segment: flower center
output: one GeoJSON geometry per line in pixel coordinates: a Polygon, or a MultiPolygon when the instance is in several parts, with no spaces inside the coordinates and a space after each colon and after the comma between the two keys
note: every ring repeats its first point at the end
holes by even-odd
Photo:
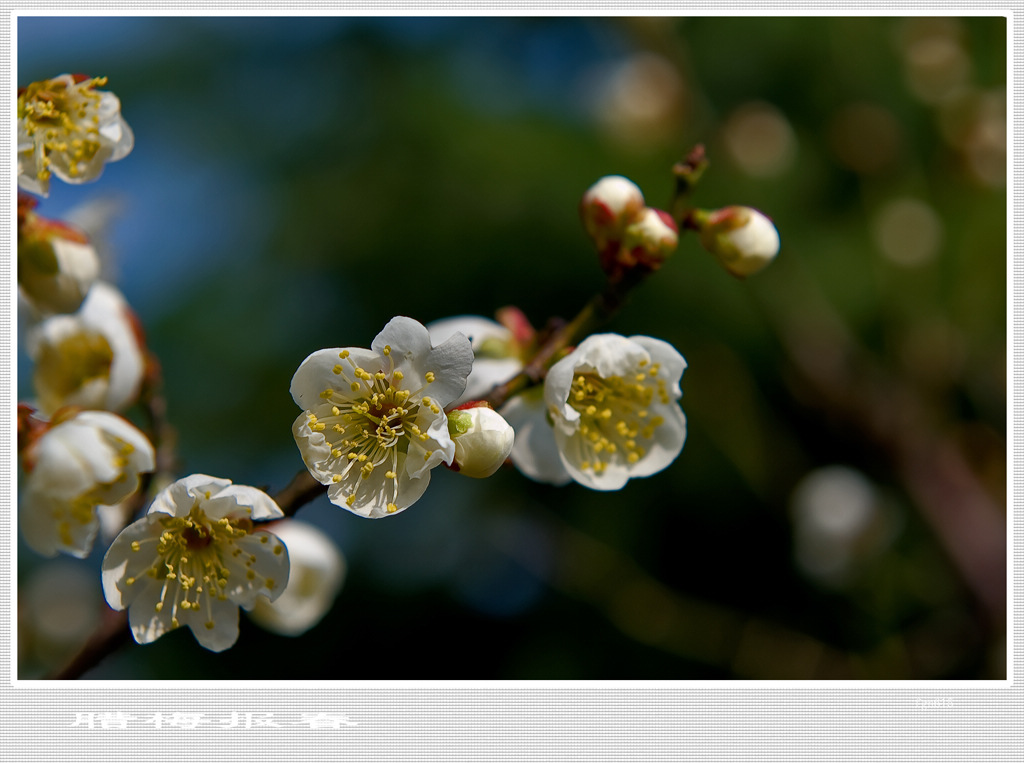
{"type": "Polygon", "coordinates": [[[664,405],[671,402],[664,380],[659,377],[660,364],[649,365],[645,359],[637,364],[635,375],[628,377],[616,376],[602,377],[594,372],[578,373],[571,386],[568,402],[580,415],[578,432],[584,453],[581,469],[601,474],[613,460],[624,460],[629,464],[636,464],[646,453],[645,442],[653,438],[655,430],[665,422],[662,417],[650,414],[649,407],[655,398],[664,405]]]}
{"type": "Polygon", "coordinates": [[[54,344],[42,344],[35,362],[35,380],[41,403],[49,409],[59,407],[68,397],[94,380],[105,380],[109,378],[113,355],[109,341],[101,333],[87,330],[82,330],[65,338],[54,344]]]}
{"type": "MultiPolygon", "coordinates": [[[[343,362],[332,369],[342,384],[337,388],[325,388],[320,396],[326,403],[308,415],[310,429],[323,433],[332,450],[326,465],[333,473],[333,482],[345,484],[347,506],[352,507],[361,499],[384,494],[388,512],[397,512],[398,476],[413,440],[425,442],[431,438],[417,423],[425,412],[440,414],[442,409],[428,397],[422,395],[425,386],[417,390],[403,388],[404,374],[394,368],[390,345],[383,350],[389,366],[372,373],[356,365],[346,349],[338,355],[343,362]]],[[[434,381],[434,374],[430,371],[424,376],[428,385],[434,381]]],[[[433,451],[427,450],[424,458],[429,458],[433,451]]]]}
{"type": "Polygon", "coordinates": [[[93,89],[106,84],[106,78],[92,78],[69,86],[64,79],[55,79],[34,83],[18,96],[18,116],[28,135],[43,146],[42,164],[37,171],[40,180],[49,178],[49,153],[58,152],[67,155],[69,176],[74,177],[80,174],[79,163],[89,163],[100,149],[98,105],[103,95],[93,89]]]}
{"type": "MultiPolygon", "coordinates": [[[[251,519],[227,517],[211,521],[197,504],[186,517],[167,517],[159,520],[164,529],[157,540],[156,560],[145,574],[152,578],[163,581],[163,588],[155,609],[160,613],[167,605],[172,607],[171,627],[179,627],[178,613],[205,610],[204,626],[211,630],[214,626],[211,601],[227,599],[231,568],[243,563],[246,577],[250,582],[260,577],[261,584],[271,590],[276,582],[258,575],[252,568],[256,561],[256,556],[244,556],[244,552],[235,541],[249,534],[253,526],[251,519]]],[[[132,542],[132,551],[140,551],[141,542],[132,542]]],[[[136,581],[133,577],[125,581],[130,585],[136,581]]]]}

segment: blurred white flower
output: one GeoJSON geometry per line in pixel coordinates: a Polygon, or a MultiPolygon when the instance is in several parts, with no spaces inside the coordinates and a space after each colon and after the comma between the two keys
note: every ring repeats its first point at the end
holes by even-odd
{"type": "Polygon", "coordinates": [[[930,205],[919,199],[903,197],[889,200],[876,212],[872,221],[872,233],[877,247],[887,259],[898,265],[912,267],[923,265],[934,259],[942,249],[944,230],[941,218],[930,205]]]}
{"type": "Polygon", "coordinates": [[[514,430],[502,416],[489,407],[481,406],[460,410],[449,412],[449,431],[455,443],[455,457],[452,467],[462,475],[477,478],[489,477],[496,472],[509,456],[514,442],[514,430]]]}
{"type": "Polygon", "coordinates": [[[80,411],[68,418],[56,421],[22,452],[22,461],[27,475],[21,502],[19,521],[25,542],[34,550],[46,556],[53,556],[60,552],[83,558],[91,551],[100,523],[96,511],[97,507],[116,504],[134,493],[138,487],[140,473],[151,472],[155,466],[155,454],[152,446],[143,434],[128,422],[115,414],[99,411],[80,411]]]}
{"type": "Polygon", "coordinates": [[[502,411],[513,426],[529,418],[527,437],[519,429],[512,452],[513,463],[530,478],[557,484],[564,482],[562,471],[546,463],[555,449],[566,476],[597,491],[621,489],[630,478],[649,476],[669,466],[681,452],[686,434],[686,421],[677,401],[681,396],[679,383],[687,362],[669,343],[646,336],[625,337],[614,334],[599,334],[588,337],[573,351],[550,368],[544,386],[544,409],[521,402],[502,411]]]}
{"type": "Polygon", "coordinates": [[[84,233],[64,223],[43,218],[21,204],[19,199],[17,266],[18,283],[22,294],[39,314],[70,313],[78,310],[99,273],[100,265],[97,253],[84,233]]]}
{"type": "Polygon", "coordinates": [[[284,520],[273,524],[273,532],[287,547],[290,566],[288,585],[275,601],[260,597],[248,614],[251,619],[265,629],[285,636],[299,636],[315,626],[331,609],[343,583],[346,569],[344,559],[334,542],[319,529],[305,522],[294,520],[284,520]]]}
{"type": "Polygon", "coordinates": [[[39,408],[48,415],[67,405],[115,411],[124,410],[136,400],[143,379],[145,361],[129,306],[117,288],[103,282],[95,282],[77,314],[52,316],[27,329],[26,349],[34,364],[33,381],[38,398],[39,408]]]}
{"type": "Polygon", "coordinates": [[[842,586],[851,580],[862,563],[883,548],[893,535],[895,524],[873,483],[863,473],[848,467],[837,465],[819,468],[810,472],[799,482],[792,495],[790,505],[794,536],[794,552],[796,563],[807,575],[827,585],[842,586]]]}
{"type": "Polygon", "coordinates": [[[514,465],[524,474],[534,480],[558,486],[568,484],[573,479],[563,464],[551,424],[548,419],[543,387],[537,386],[512,397],[499,411],[516,433],[510,456],[514,465]]]}
{"type": "Polygon", "coordinates": [[[64,74],[51,79],[33,83],[19,91],[17,109],[18,145],[18,183],[22,189],[44,196],[48,195],[50,177],[54,175],[68,183],[77,184],[95,180],[100,176],[106,163],[119,160],[130,152],[134,143],[133,133],[121,115],[119,99],[113,93],[94,89],[107,83],[106,78],[90,78],[79,75],[64,74]]]}
{"type": "Polygon", "coordinates": [[[293,424],[293,433],[305,463],[312,476],[327,487],[330,501],[363,517],[376,518],[398,513],[419,500],[429,483],[431,469],[442,463],[451,464],[455,454],[444,408],[464,392],[474,359],[471,343],[463,334],[456,334],[435,348],[426,327],[411,318],[397,317],[391,320],[374,340],[370,348],[322,349],[306,358],[295,373],[291,385],[292,398],[303,411],[293,424]]]}
{"type": "Polygon", "coordinates": [[[203,647],[218,652],[231,647],[238,639],[238,608],[252,609],[259,595],[275,600],[287,586],[290,560],[284,544],[272,533],[256,529],[254,521],[281,518],[283,513],[270,497],[258,489],[196,473],[174,483],[155,497],[146,516],[125,528],[112,543],[102,562],[102,581],[106,602],[116,610],[128,609],[129,623],[136,642],[148,644],[167,632],[186,624],[203,647]]]}
{"type": "Polygon", "coordinates": [[[103,607],[98,582],[93,572],[85,569],[81,563],[67,559],[59,559],[34,568],[23,585],[19,587],[19,607],[22,629],[19,634],[19,651],[23,648],[44,666],[50,668],[63,664],[81,648],[99,623],[103,607]]]}
{"type": "Polygon", "coordinates": [[[797,147],[795,135],[785,115],[774,106],[764,102],[754,101],[743,104],[730,114],[722,128],[722,136],[725,147],[733,160],[742,170],[751,176],[768,178],[780,176],[793,165],[797,147]]]}
{"type": "Polygon", "coordinates": [[[688,88],[676,64],[663,56],[645,51],[628,57],[597,73],[592,85],[592,108],[597,121],[620,146],[629,150],[640,152],[659,150],[677,140],[684,126],[689,100],[688,88]]]}

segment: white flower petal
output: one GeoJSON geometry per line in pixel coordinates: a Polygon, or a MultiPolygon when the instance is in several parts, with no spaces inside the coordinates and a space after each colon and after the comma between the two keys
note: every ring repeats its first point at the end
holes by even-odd
{"type": "Polygon", "coordinates": [[[536,481],[562,486],[572,480],[562,463],[552,427],[548,422],[545,404],[540,389],[534,389],[520,394],[510,399],[499,411],[516,432],[511,454],[512,463],[526,476],[536,481]]]}
{"type": "Polygon", "coordinates": [[[92,286],[79,311],[73,315],[54,315],[31,327],[26,335],[26,350],[36,364],[33,377],[42,410],[49,415],[66,404],[115,411],[122,410],[135,401],[141,386],[145,365],[145,360],[133,327],[127,302],[117,289],[98,280],[92,286]]]}
{"type": "Polygon", "coordinates": [[[652,437],[648,440],[649,446],[646,455],[628,470],[631,477],[646,477],[658,472],[669,466],[679,455],[685,442],[687,427],[684,412],[676,405],[667,405],[663,406],[651,406],[652,414],[661,416],[665,422],[655,429],[652,437]]]}
{"type": "Polygon", "coordinates": [[[207,494],[213,495],[232,484],[230,480],[213,477],[203,474],[193,474],[179,480],[169,486],[155,497],[150,506],[148,513],[164,513],[178,517],[187,517],[197,500],[207,500],[207,494]]]}
{"type": "Polygon", "coordinates": [[[34,485],[26,489],[19,514],[19,522],[23,537],[29,547],[41,555],[52,557],[62,552],[78,558],[85,558],[90,552],[99,529],[99,522],[92,505],[87,511],[73,510],[71,501],[54,497],[45,491],[45,486],[39,487],[34,485]]]}
{"type": "Polygon", "coordinates": [[[344,363],[346,368],[361,367],[372,373],[381,370],[381,360],[378,353],[360,348],[334,348],[316,351],[308,356],[300,365],[292,379],[290,391],[294,401],[301,409],[310,410],[323,403],[322,393],[326,387],[343,385],[339,375],[334,373],[334,368],[344,363]],[[343,361],[339,354],[347,353],[348,357],[343,361]]]}
{"type": "MultiPolygon", "coordinates": [[[[137,643],[142,644],[150,643],[173,629],[171,621],[172,615],[170,608],[158,612],[153,607],[137,606],[130,606],[128,610],[129,626],[137,643]]],[[[154,581],[146,584],[149,589],[161,590],[162,585],[154,581]]],[[[150,596],[140,596],[140,601],[150,602],[150,596]]]]}
{"type": "Polygon", "coordinates": [[[274,533],[287,546],[290,569],[288,582],[282,594],[273,602],[259,596],[249,613],[250,619],[266,629],[282,635],[297,636],[306,632],[317,624],[331,608],[343,583],[345,572],[344,559],[335,544],[325,533],[308,523],[296,520],[287,520],[273,524],[274,533]]]}
{"type": "Polygon", "coordinates": [[[471,343],[464,335],[456,333],[437,347],[432,347],[430,334],[422,324],[410,318],[399,316],[392,319],[374,340],[371,346],[375,351],[383,353],[385,347],[390,347],[390,357],[394,359],[397,368],[402,371],[410,388],[420,387],[427,383],[425,377],[428,372],[434,375],[436,381],[428,383],[427,394],[441,406],[446,406],[464,392],[466,379],[473,368],[473,352],[471,343]]]}
{"type": "Polygon", "coordinates": [[[267,520],[285,516],[280,508],[265,492],[249,486],[233,484],[222,488],[204,503],[204,512],[212,519],[218,519],[231,515],[245,515],[254,520],[267,520]]]}
{"type": "Polygon", "coordinates": [[[150,514],[126,527],[111,543],[102,561],[102,584],[105,598],[112,609],[123,610],[129,606],[144,593],[148,584],[156,584],[159,588],[163,584],[143,574],[153,565],[153,551],[147,547],[157,545],[163,528],[156,516],[150,514]],[[133,543],[139,545],[139,550],[133,550],[133,543]],[[127,583],[127,579],[133,579],[134,583],[127,583]]]}
{"type": "Polygon", "coordinates": [[[22,531],[27,543],[36,551],[47,556],[60,552],[83,558],[91,551],[99,526],[96,507],[115,503],[133,494],[139,485],[139,472],[153,470],[154,450],[144,435],[120,417],[104,412],[81,412],[53,425],[36,440],[25,455],[27,473],[19,514],[22,531]]]}
{"type": "Polygon", "coordinates": [[[490,339],[508,343],[512,338],[512,332],[500,323],[480,316],[464,315],[435,321],[426,325],[432,342],[436,345],[442,343],[457,333],[465,335],[470,341],[474,351],[479,351],[486,341],[490,339]]]}
{"type": "Polygon", "coordinates": [[[271,601],[275,600],[284,590],[288,582],[290,564],[286,547],[274,533],[269,531],[257,531],[239,539],[235,545],[243,551],[243,557],[247,555],[250,562],[249,570],[254,576],[247,587],[241,589],[231,598],[239,605],[246,609],[251,609],[257,598],[261,594],[271,601]]]}
{"type": "Polygon", "coordinates": [[[649,353],[651,362],[660,365],[659,376],[669,384],[669,391],[674,400],[681,396],[680,383],[681,378],[687,366],[686,361],[672,345],[662,340],[646,336],[631,336],[630,341],[637,343],[649,353]]]}
{"type": "Polygon", "coordinates": [[[239,633],[239,607],[229,601],[223,601],[208,597],[204,600],[204,606],[201,610],[187,612],[183,624],[187,624],[200,645],[213,652],[221,652],[233,646],[237,641],[239,633]]]}

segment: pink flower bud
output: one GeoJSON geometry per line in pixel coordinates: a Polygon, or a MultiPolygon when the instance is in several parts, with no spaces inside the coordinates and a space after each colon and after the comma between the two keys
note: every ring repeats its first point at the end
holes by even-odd
{"type": "Polygon", "coordinates": [[[621,242],[625,227],[644,209],[644,199],[641,191],[633,182],[622,176],[606,176],[598,181],[584,193],[580,206],[580,214],[587,234],[593,239],[599,250],[604,250],[610,242],[621,242]]]}
{"type": "Polygon", "coordinates": [[[678,226],[667,212],[649,207],[642,210],[632,223],[626,227],[623,240],[623,248],[638,262],[651,267],[657,267],[676,249],[678,242],[678,226]]]}

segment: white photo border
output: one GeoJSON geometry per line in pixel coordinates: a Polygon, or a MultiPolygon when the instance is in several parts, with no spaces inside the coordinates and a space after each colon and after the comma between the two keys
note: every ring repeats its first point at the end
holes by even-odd
{"type": "Polygon", "coordinates": [[[616,761],[687,760],[715,761],[928,760],[1009,761],[1024,753],[1019,641],[1021,531],[1015,520],[1021,488],[1017,447],[1021,440],[1021,381],[1016,372],[1022,349],[1018,325],[1024,260],[1013,234],[1020,223],[1019,119],[1021,6],[979,6],[951,3],[865,3],[840,7],[809,3],[545,3],[485,5],[467,2],[421,3],[207,3],[185,2],[87,4],[66,2],[17,3],[6,9],[0,32],[0,77],[8,93],[1,130],[10,158],[3,168],[3,199],[0,328],[4,362],[0,404],[8,420],[0,446],[0,605],[2,757],[14,761],[52,760],[73,754],[78,761],[141,760],[150,763],[181,759],[301,761],[338,758],[379,761],[448,760],[616,761]],[[58,684],[17,680],[14,668],[15,455],[13,447],[16,309],[12,223],[16,207],[12,102],[16,84],[16,22],[18,15],[395,15],[683,15],[991,15],[1008,17],[1009,195],[1007,273],[1008,336],[1012,337],[1007,372],[1012,404],[1008,409],[1010,524],[1007,680],[954,682],[339,682],[335,683],[171,682],[82,682],[58,684]]]}

